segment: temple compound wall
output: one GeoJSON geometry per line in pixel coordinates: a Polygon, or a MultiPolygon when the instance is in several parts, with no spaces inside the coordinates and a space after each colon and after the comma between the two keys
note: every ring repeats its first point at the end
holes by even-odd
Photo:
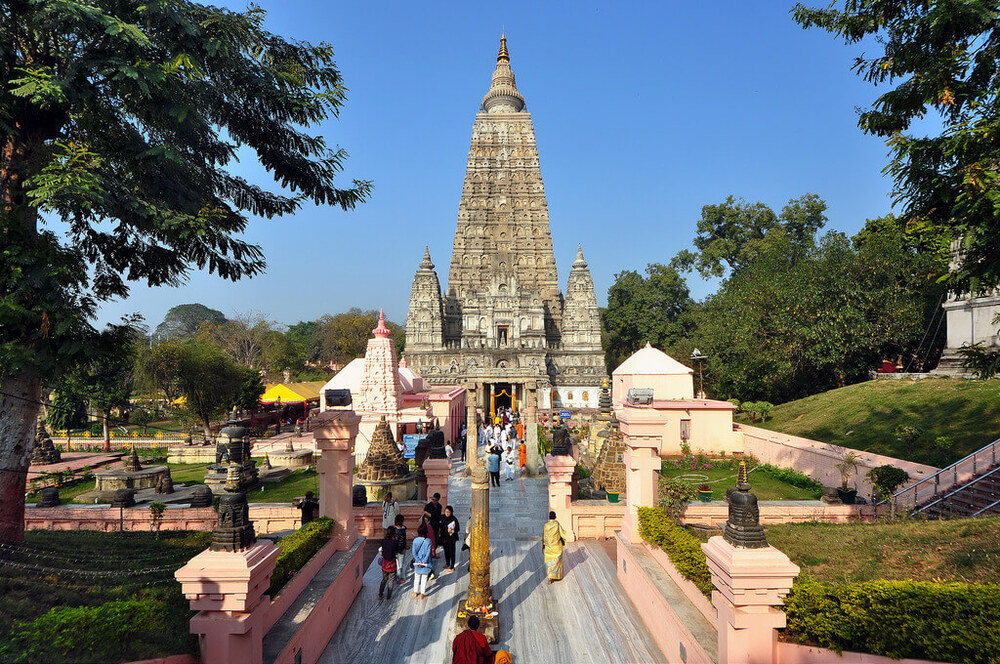
{"type": "Polygon", "coordinates": [[[406,359],[431,385],[485,384],[492,388],[504,407],[528,398],[530,381],[534,408],[597,407],[600,386],[606,375],[598,308],[591,274],[580,247],[569,274],[564,297],[559,288],[547,207],[533,125],[511,71],[506,42],[503,38],[491,86],[475,119],[460,202],[447,288],[443,292],[427,248],[412,283],[406,331],[406,359]]]}

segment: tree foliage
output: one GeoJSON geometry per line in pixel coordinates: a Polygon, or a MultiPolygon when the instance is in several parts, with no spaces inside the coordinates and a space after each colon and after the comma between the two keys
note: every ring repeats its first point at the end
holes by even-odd
{"type": "Polygon", "coordinates": [[[202,423],[206,437],[211,435],[211,422],[236,407],[242,409],[251,409],[255,407],[264,390],[259,373],[253,369],[238,365],[214,345],[191,341],[183,345],[178,364],[175,379],[181,394],[187,402],[186,407],[202,423]]]}
{"type": "Polygon", "coordinates": [[[737,273],[766,251],[769,245],[784,240],[787,248],[808,248],[812,243],[816,233],[826,222],[826,203],[815,194],[806,194],[796,199],[791,199],[778,215],[767,205],[761,202],[751,204],[729,195],[723,203],[703,206],[693,243],[697,251],[682,250],[674,260],[674,266],[683,270],[694,268],[704,277],[720,277],[737,273]]]}
{"type": "Polygon", "coordinates": [[[163,320],[157,327],[153,335],[155,339],[160,340],[189,337],[197,333],[202,323],[223,324],[227,319],[221,311],[215,310],[199,303],[174,306],[168,311],[163,320]]]}
{"type": "Polygon", "coordinates": [[[674,268],[659,264],[651,264],[646,267],[646,277],[630,270],[618,273],[608,293],[608,307],[601,313],[607,363],[612,370],[631,354],[648,342],[661,349],[667,349],[682,339],[690,329],[685,315],[693,304],[685,281],[674,268]]]}
{"type": "MultiPolygon", "coordinates": [[[[318,336],[320,343],[322,360],[345,364],[366,354],[367,344],[378,321],[379,312],[374,310],[363,311],[358,308],[352,308],[348,311],[331,316],[327,314],[318,320],[318,336]]],[[[405,341],[405,328],[387,320],[386,325],[392,332],[397,352],[402,352],[405,341]]]]}
{"type": "Polygon", "coordinates": [[[873,55],[863,53],[854,60],[853,70],[866,81],[884,90],[860,116],[858,124],[863,132],[886,139],[892,155],[886,170],[894,180],[894,200],[902,206],[903,220],[914,225],[943,229],[953,237],[962,237],[963,262],[952,278],[955,290],[975,291],[1000,283],[1000,177],[1000,86],[1000,9],[994,0],[969,0],[962,2],[927,2],[923,0],[848,0],[815,9],[799,4],[792,10],[795,20],[805,28],[819,27],[850,44],[877,42],[873,55]],[[923,135],[927,123],[913,124],[930,114],[941,119],[942,130],[923,135]]]}

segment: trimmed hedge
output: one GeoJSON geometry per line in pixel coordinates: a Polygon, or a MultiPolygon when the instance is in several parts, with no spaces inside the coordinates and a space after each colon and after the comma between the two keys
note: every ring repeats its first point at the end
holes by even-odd
{"type": "Polygon", "coordinates": [[[322,517],[309,523],[300,530],[281,540],[279,544],[281,551],[277,558],[268,593],[273,598],[294,574],[304,566],[312,556],[328,542],[335,523],[327,517],[322,517]]]}
{"type": "Polygon", "coordinates": [[[802,573],[795,581],[784,607],[788,619],[786,635],[800,643],[824,647],[837,651],[850,650],[897,658],[918,658],[967,664],[1000,664],[1000,585],[877,580],[841,585],[826,585],[802,573]]]}
{"type": "Polygon", "coordinates": [[[128,654],[131,640],[140,634],[163,629],[165,622],[165,606],[163,602],[152,600],[125,600],[108,602],[95,606],[67,607],[54,607],[36,619],[14,627],[6,642],[0,645],[0,657],[4,662],[119,661],[128,654]]]}
{"type": "Polygon", "coordinates": [[[639,507],[638,512],[641,537],[648,543],[665,551],[673,564],[684,577],[693,582],[698,589],[707,596],[711,596],[713,587],[709,570],[706,563],[706,557],[701,548],[701,541],[686,529],[673,522],[663,510],[649,507],[639,507]]]}
{"type": "Polygon", "coordinates": [[[824,488],[823,485],[807,475],[791,468],[782,468],[774,466],[770,464],[762,464],[754,468],[754,472],[759,472],[778,480],[782,481],[795,487],[813,491],[817,499],[821,496],[824,488]]]}

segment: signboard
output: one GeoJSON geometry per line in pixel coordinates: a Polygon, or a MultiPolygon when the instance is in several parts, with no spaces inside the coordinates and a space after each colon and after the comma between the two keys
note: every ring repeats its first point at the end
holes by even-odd
{"type": "Polygon", "coordinates": [[[418,443],[425,436],[422,434],[403,434],[403,456],[407,459],[415,459],[415,450],[418,443]]]}
{"type": "Polygon", "coordinates": [[[559,412],[559,417],[563,419],[569,419],[571,416],[571,411],[567,410],[563,410],[559,412]]]}

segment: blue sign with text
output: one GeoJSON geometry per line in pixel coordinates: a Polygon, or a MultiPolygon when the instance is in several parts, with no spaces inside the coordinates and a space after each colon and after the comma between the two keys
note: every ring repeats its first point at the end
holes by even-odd
{"type": "Polygon", "coordinates": [[[559,412],[559,417],[563,419],[569,419],[571,416],[571,411],[567,410],[563,410],[559,412]]]}
{"type": "Polygon", "coordinates": [[[404,434],[403,439],[403,454],[404,458],[411,459],[415,458],[415,450],[417,445],[424,435],[420,434],[404,434]]]}

